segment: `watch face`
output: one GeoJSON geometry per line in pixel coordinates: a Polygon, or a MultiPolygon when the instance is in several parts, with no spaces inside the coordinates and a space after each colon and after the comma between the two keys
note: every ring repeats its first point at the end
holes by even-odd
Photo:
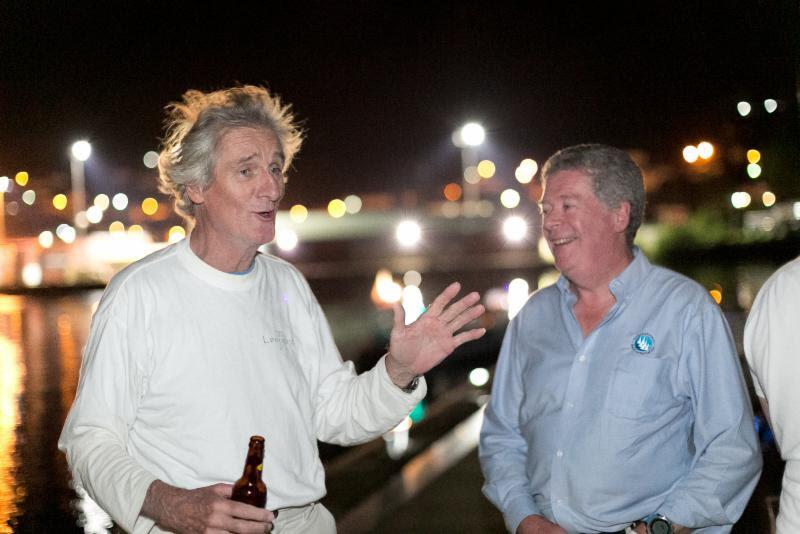
{"type": "Polygon", "coordinates": [[[655,518],[650,522],[649,527],[649,532],[652,534],[672,534],[672,529],[671,525],[667,520],[660,518],[655,518]]]}

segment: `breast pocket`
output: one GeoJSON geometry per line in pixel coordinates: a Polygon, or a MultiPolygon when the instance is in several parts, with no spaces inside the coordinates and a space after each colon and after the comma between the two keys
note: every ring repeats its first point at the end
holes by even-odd
{"type": "Polygon", "coordinates": [[[610,413],[621,418],[634,419],[653,417],[663,413],[673,402],[673,398],[670,377],[671,367],[669,359],[636,354],[629,352],[620,356],[613,375],[606,402],[610,413]]]}

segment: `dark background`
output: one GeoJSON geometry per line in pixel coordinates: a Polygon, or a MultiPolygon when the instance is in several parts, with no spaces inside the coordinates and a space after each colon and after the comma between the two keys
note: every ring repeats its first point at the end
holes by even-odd
{"type": "MultiPolygon", "coordinates": [[[[0,176],[28,169],[33,178],[68,172],[67,148],[75,138],[87,137],[95,146],[86,176],[102,173],[108,184],[135,187],[143,153],[157,147],[165,105],[190,88],[209,90],[237,83],[266,84],[293,105],[309,134],[294,168],[288,200],[314,205],[351,193],[416,191],[439,196],[443,185],[460,177],[459,154],[450,141],[451,132],[467,120],[480,120],[489,131],[482,152],[497,163],[498,175],[510,176],[522,157],[532,157],[540,162],[561,146],[591,140],[644,150],[655,161],[676,162],[684,144],[730,137],[732,129],[745,129],[744,138],[770,138],[794,153],[798,136],[796,105],[798,4],[790,1],[636,2],[527,2],[222,2],[214,4],[195,2],[43,2],[14,0],[0,3],[0,176]],[[781,101],[781,117],[768,124],[759,123],[764,97],[781,101]],[[744,98],[754,103],[754,112],[748,120],[737,116],[735,104],[744,98]]],[[[796,186],[797,163],[786,157],[779,178],[789,190],[796,186]]]]}

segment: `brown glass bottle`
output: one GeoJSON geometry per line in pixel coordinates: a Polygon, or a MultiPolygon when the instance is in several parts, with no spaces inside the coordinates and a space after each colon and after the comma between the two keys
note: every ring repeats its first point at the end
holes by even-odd
{"type": "Polygon", "coordinates": [[[232,500],[241,502],[262,508],[265,508],[267,497],[267,488],[262,479],[262,475],[264,452],[264,438],[261,436],[252,436],[249,442],[249,446],[242,477],[235,482],[232,493],[232,500]]]}

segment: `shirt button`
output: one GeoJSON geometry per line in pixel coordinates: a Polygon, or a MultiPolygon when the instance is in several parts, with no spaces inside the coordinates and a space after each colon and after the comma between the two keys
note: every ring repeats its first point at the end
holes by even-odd
{"type": "Polygon", "coordinates": [[[586,358],[586,356],[584,355],[580,355],[578,359],[580,363],[581,362],[585,362],[586,358]]]}
{"type": "Polygon", "coordinates": [[[558,450],[556,453],[557,457],[561,457],[563,456],[563,452],[562,450],[558,450]]]}

